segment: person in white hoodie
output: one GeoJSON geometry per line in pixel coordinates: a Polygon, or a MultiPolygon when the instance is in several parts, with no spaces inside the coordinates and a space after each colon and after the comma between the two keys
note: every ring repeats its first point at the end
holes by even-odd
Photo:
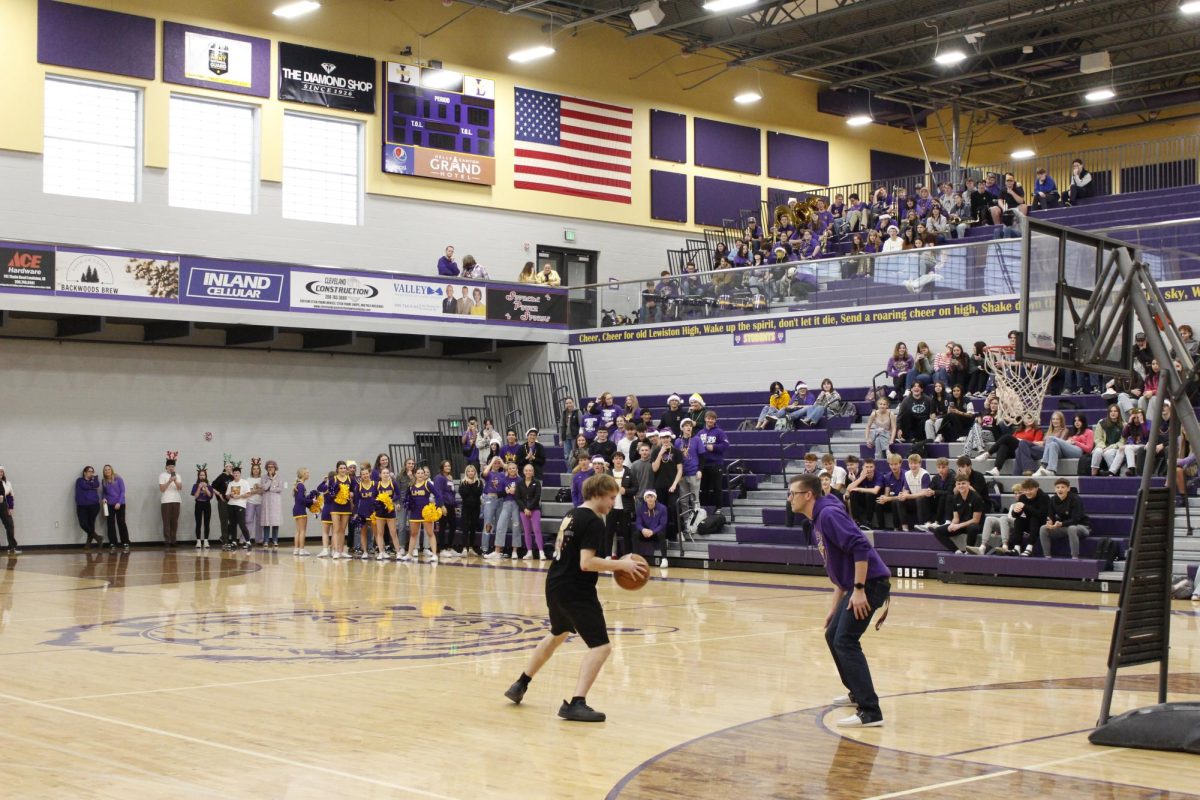
{"type": "Polygon", "coordinates": [[[895,225],[890,225],[887,229],[888,237],[883,244],[882,249],[882,253],[899,252],[903,249],[903,240],[899,235],[899,228],[895,225]]]}

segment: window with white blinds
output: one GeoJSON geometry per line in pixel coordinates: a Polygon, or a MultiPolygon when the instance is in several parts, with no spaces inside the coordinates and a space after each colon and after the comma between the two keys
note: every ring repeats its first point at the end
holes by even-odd
{"type": "Polygon", "coordinates": [[[245,214],[254,212],[258,171],[258,144],[257,109],[251,106],[173,94],[170,103],[170,137],[168,171],[168,201],[171,206],[245,214]]]}
{"type": "Polygon", "coordinates": [[[137,88],[46,76],[44,89],[43,192],[118,201],[135,202],[138,198],[141,137],[141,93],[137,88]]]}
{"type": "Polygon", "coordinates": [[[282,214],[283,218],[353,225],[360,225],[363,187],[362,137],[360,123],[331,118],[292,113],[285,113],[284,124],[282,214]]]}

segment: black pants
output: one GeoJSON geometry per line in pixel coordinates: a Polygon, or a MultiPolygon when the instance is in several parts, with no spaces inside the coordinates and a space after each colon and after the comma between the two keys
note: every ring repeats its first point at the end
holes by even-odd
{"type": "Polygon", "coordinates": [[[207,540],[210,538],[211,520],[211,502],[197,502],[194,507],[195,529],[195,538],[198,540],[207,540]]]}
{"type": "Polygon", "coordinates": [[[14,527],[14,523],[11,512],[3,498],[0,498],[0,524],[3,525],[7,539],[9,549],[16,549],[18,545],[15,535],[14,527]]]}
{"type": "Polygon", "coordinates": [[[126,507],[123,503],[120,508],[116,508],[112,505],[109,506],[109,513],[106,519],[108,543],[112,546],[119,544],[128,546],[130,542],[128,530],[125,519],[126,507]]]}
{"type": "Polygon", "coordinates": [[[1090,196],[1090,186],[1082,190],[1073,184],[1069,187],[1068,195],[1070,204],[1074,205],[1080,200],[1090,196]]]}
{"type": "Polygon", "coordinates": [[[878,496],[865,492],[852,492],[850,496],[850,513],[856,523],[870,527],[883,527],[881,506],[877,502],[878,496]]]}
{"type": "Polygon", "coordinates": [[[217,511],[220,537],[223,543],[232,540],[229,533],[228,508],[228,504],[220,500],[217,500],[217,511]]]}
{"type": "Polygon", "coordinates": [[[475,549],[479,546],[476,543],[476,536],[479,532],[480,510],[479,506],[470,506],[464,505],[462,517],[462,537],[459,541],[461,547],[469,549],[475,549]]]}
{"type": "Polygon", "coordinates": [[[906,391],[907,371],[905,371],[893,377],[893,387],[896,401],[899,402],[904,396],[906,391]]]}
{"type": "Polygon", "coordinates": [[[1005,434],[991,447],[989,451],[995,458],[995,467],[998,471],[1002,471],[1005,464],[1015,453],[1020,441],[1016,437],[1011,434],[1005,434]]]}
{"type": "Polygon", "coordinates": [[[438,541],[440,550],[452,548],[454,542],[457,534],[457,508],[452,506],[445,506],[446,514],[437,522],[438,530],[438,541]]]}
{"type": "Polygon", "coordinates": [[[905,441],[910,442],[926,441],[925,423],[929,417],[918,417],[907,413],[898,415],[898,428],[905,441]]]}
{"type": "Polygon", "coordinates": [[[723,506],[723,491],[724,465],[709,465],[701,466],[701,478],[700,501],[702,505],[719,508],[723,506]]]}
{"type": "Polygon", "coordinates": [[[94,538],[98,544],[102,541],[102,537],[95,532],[95,523],[100,511],[100,507],[97,503],[90,505],[77,505],[76,507],[78,524],[86,536],[85,544],[90,544],[94,538]]]}
{"type": "Polygon", "coordinates": [[[1014,518],[1006,545],[1010,550],[1019,549],[1028,544],[1032,544],[1033,537],[1039,530],[1046,520],[1042,519],[1032,521],[1022,516],[1014,518]]]}
{"type": "Polygon", "coordinates": [[[247,542],[251,541],[251,536],[246,524],[245,517],[246,508],[230,504],[227,506],[228,528],[227,533],[228,537],[227,541],[232,544],[237,543],[237,534],[239,529],[247,542]]]}
{"type": "Polygon", "coordinates": [[[904,501],[894,501],[892,505],[896,506],[902,518],[902,523],[907,525],[922,524],[930,520],[929,512],[930,504],[930,498],[918,498],[904,501]]]}
{"type": "Polygon", "coordinates": [[[967,526],[957,529],[953,534],[949,530],[949,525],[942,525],[933,530],[935,536],[950,552],[957,552],[959,548],[952,540],[952,536],[965,535],[967,546],[977,546],[982,533],[982,525],[974,524],[968,524],[967,526]]]}
{"type": "Polygon", "coordinates": [[[870,608],[865,619],[856,619],[854,612],[848,609],[848,597],[839,602],[825,631],[825,638],[842,682],[866,722],[881,720],[882,715],[868,664],[861,647],[860,638],[869,629],[871,619],[876,611],[886,603],[890,595],[890,582],[885,578],[877,578],[866,581],[865,592],[870,608]]]}
{"type": "MultiPolygon", "coordinates": [[[[603,553],[598,554],[599,557],[607,557],[614,552],[614,549],[624,545],[629,552],[629,533],[631,526],[632,509],[619,509],[614,507],[605,518],[606,529],[603,553]]],[[[626,502],[630,502],[627,498],[626,502]]]]}

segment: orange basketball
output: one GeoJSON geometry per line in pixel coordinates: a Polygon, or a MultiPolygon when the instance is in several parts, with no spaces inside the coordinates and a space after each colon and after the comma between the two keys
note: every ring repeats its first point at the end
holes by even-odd
{"type": "Polygon", "coordinates": [[[618,585],[622,588],[628,590],[638,590],[644,587],[648,583],[649,577],[648,564],[644,558],[637,554],[633,554],[632,559],[647,567],[647,573],[639,577],[635,574],[624,572],[615,572],[614,576],[618,585]]]}

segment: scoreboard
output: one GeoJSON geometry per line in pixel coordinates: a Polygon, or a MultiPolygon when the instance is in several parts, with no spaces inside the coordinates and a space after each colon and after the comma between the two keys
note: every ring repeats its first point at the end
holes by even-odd
{"type": "Polygon", "coordinates": [[[390,62],[385,64],[386,78],[383,160],[383,172],[489,185],[495,184],[494,155],[495,81],[441,69],[424,68],[390,62]]]}

